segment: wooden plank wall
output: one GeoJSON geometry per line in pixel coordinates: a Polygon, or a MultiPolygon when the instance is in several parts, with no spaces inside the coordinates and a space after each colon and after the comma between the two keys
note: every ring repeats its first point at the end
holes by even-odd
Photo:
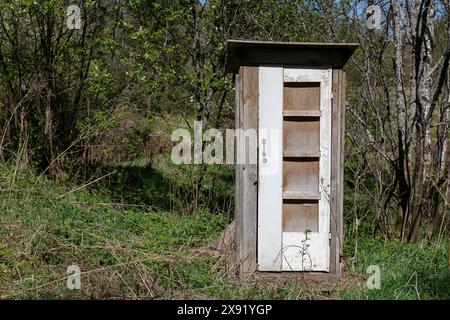
{"type": "MultiPolygon", "coordinates": [[[[242,191],[242,185],[243,177],[241,174],[243,165],[236,162],[240,155],[241,151],[237,146],[235,154],[235,213],[234,217],[235,227],[235,237],[234,241],[236,253],[236,257],[238,264],[241,260],[242,252],[242,241],[241,237],[243,233],[243,216],[242,197],[241,198],[242,191]]],[[[242,127],[241,112],[242,114],[241,108],[242,89],[241,80],[242,73],[240,70],[235,79],[235,128],[238,129],[242,127]]]]}
{"type": "Polygon", "coordinates": [[[339,276],[342,274],[342,259],[343,217],[343,193],[344,183],[343,179],[344,171],[344,152],[345,130],[345,93],[346,77],[344,69],[333,69],[332,76],[333,77],[332,84],[333,101],[332,102],[332,159],[331,182],[331,209],[330,230],[331,234],[330,253],[330,272],[339,276]]]}
{"type": "Polygon", "coordinates": [[[340,153],[339,172],[340,170],[338,185],[338,192],[337,197],[339,209],[339,251],[339,266],[337,274],[339,277],[342,273],[343,265],[343,248],[344,226],[344,178],[345,162],[344,164],[345,156],[345,121],[346,99],[346,74],[345,70],[341,70],[340,93],[340,107],[341,111],[340,126],[340,130],[339,134],[341,142],[339,148],[340,146],[340,153]]]}
{"type": "MultiPolygon", "coordinates": [[[[239,266],[239,274],[244,277],[250,273],[255,271],[257,267],[257,192],[258,185],[257,184],[258,175],[257,164],[248,164],[249,159],[248,154],[250,148],[239,146],[236,150],[236,155],[237,159],[246,159],[246,164],[236,164],[235,179],[236,179],[235,202],[235,242],[237,255],[239,266]],[[245,153],[244,157],[241,156],[244,151],[245,153]]],[[[259,95],[258,82],[259,84],[258,75],[259,71],[258,67],[253,67],[241,66],[236,81],[236,127],[244,130],[253,129],[257,132],[258,126],[258,99],[259,95]]]]}

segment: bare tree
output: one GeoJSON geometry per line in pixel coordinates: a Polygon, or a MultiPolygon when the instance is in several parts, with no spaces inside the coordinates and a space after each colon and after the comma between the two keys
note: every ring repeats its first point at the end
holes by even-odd
{"type": "Polygon", "coordinates": [[[355,69],[362,77],[364,84],[363,89],[356,92],[349,107],[352,117],[357,120],[352,127],[352,138],[361,150],[367,152],[367,160],[374,164],[371,175],[380,176],[376,198],[379,208],[376,218],[377,227],[387,236],[395,234],[403,241],[416,242],[422,234],[428,238],[433,237],[444,222],[446,210],[445,188],[448,170],[446,149],[449,132],[449,67],[450,53],[449,4],[443,1],[429,0],[373,1],[382,8],[385,22],[381,31],[375,32],[366,30],[358,18],[357,9],[343,9],[349,23],[355,27],[357,38],[361,45],[363,54],[361,59],[355,58],[355,69]]]}

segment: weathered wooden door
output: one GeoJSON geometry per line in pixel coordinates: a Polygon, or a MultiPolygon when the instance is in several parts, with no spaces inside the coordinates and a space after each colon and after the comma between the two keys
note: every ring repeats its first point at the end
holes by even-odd
{"type": "Polygon", "coordinates": [[[331,135],[331,69],[284,68],[280,66],[260,66],[259,71],[259,141],[258,176],[259,180],[258,191],[258,267],[260,271],[329,271],[330,245],[330,219],[331,135]]]}

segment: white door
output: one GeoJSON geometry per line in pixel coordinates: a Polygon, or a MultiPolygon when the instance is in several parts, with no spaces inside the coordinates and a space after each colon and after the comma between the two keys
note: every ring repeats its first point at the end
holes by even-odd
{"type": "Polygon", "coordinates": [[[329,271],[330,191],[331,109],[331,69],[284,68],[277,66],[264,67],[259,70],[259,186],[258,195],[258,265],[260,271],[329,271]]]}

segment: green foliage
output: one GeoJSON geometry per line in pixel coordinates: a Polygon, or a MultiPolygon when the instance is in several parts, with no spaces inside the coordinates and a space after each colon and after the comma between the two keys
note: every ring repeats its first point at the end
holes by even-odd
{"type": "Polygon", "coordinates": [[[226,71],[226,40],[232,38],[303,41],[323,39],[323,34],[313,26],[324,21],[323,4],[306,1],[282,2],[272,0],[235,2],[220,0],[211,0],[202,8],[197,1],[155,1],[139,0],[109,3],[84,0],[81,6],[83,24],[81,30],[68,30],[65,26],[67,2],[60,0],[36,1],[0,1],[2,8],[0,35],[0,62],[8,67],[0,67],[0,121],[7,130],[0,155],[5,162],[19,162],[33,165],[59,179],[63,172],[70,177],[88,177],[87,168],[100,163],[116,164],[122,161],[134,160],[147,156],[149,137],[169,133],[173,123],[166,119],[177,117],[187,121],[195,119],[204,121],[206,127],[230,127],[234,126],[232,80],[226,71]]]}

